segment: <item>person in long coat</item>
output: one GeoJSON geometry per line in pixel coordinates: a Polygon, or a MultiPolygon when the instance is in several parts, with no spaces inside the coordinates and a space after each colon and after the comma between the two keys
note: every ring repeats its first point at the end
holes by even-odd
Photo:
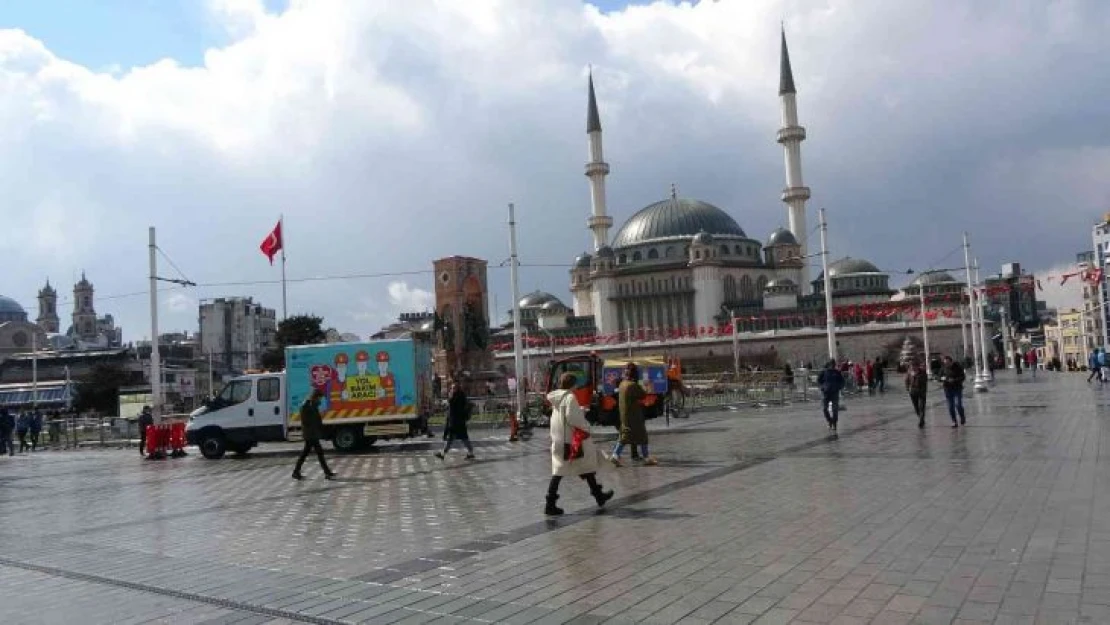
{"type": "Polygon", "coordinates": [[[465,392],[460,384],[453,382],[450,388],[448,403],[448,411],[444,434],[445,444],[443,450],[435,453],[436,457],[443,460],[456,439],[461,441],[467,450],[466,460],[475,460],[473,448],[468,436],[467,423],[470,417],[470,402],[465,392]]]}
{"type": "Polygon", "coordinates": [[[302,451],[296,463],[292,476],[296,480],[303,480],[301,470],[308,455],[311,451],[315,452],[326,479],[334,479],[336,474],[328,467],[320,441],[323,431],[322,417],[319,410],[319,405],[324,393],[318,389],[314,389],[310,395],[301,405],[299,413],[304,444],[302,451]]]}
{"type": "Polygon", "coordinates": [[[590,426],[572,390],[576,382],[575,374],[567,372],[560,377],[559,389],[549,392],[546,398],[553,408],[549,426],[550,431],[552,462],[552,474],[546,497],[545,515],[560,516],[564,511],[556,505],[559,486],[564,476],[577,476],[585,480],[598,506],[602,506],[615,495],[612,490],[605,492],[596,477],[599,464],[599,452],[592,439],[590,426]],[[577,432],[578,445],[574,444],[577,432]]]}
{"type": "Polygon", "coordinates": [[[646,397],[646,392],[640,384],[638,367],[633,363],[628,363],[625,369],[623,379],[618,388],[618,404],[620,416],[620,437],[609,460],[616,466],[622,466],[620,457],[626,445],[638,446],[644,465],[655,466],[657,462],[649,453],[647,428],[643,412],[642,400],[646,397]]]}

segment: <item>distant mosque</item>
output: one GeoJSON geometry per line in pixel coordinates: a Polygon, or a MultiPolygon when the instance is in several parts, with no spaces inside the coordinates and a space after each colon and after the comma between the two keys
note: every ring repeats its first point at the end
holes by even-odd
{"type": "MultiPolygon", "coordinates": [[[[798,122],[796,90],[784,32],[781,41],[779,92],[782,124],[776,135],[785,152],[785,187],[780,197],[787,209],[787,224],[775,230],[762,242],[749,236],[728,212],[707,202],[680,196],[672,184],[670,196],[636,212],[609,238],[614,219],[608,214],[605,182],[611,168],[604,158],[601,121],[592,74],[588,78],[587,134],[590,160],[584,168],[589,184],[592,212],[587,221],[594,249],[575,258],[570,273],[571,308],[549,293],[538,291],[524,296],[520,302],[524,324],[539,326],[551,333],[595,333],[600,336],[611,336],[634,330],[660,334],[688,328],[722,328],[734,318],[759,319],[763,327],[802,327],[809,317],[824,316],[824,274],[811,279],[806,265],[818,257],[807,238],[806,202],[812,194],[802,178],[801,147],[807,132],[798,122]]],[[[887,303],[896,292],[889,285],[890,276],[868,260],[846,257],[828,263],[835,307],[887,303]]]]}
{"type": "Polygon", "coordinates": [[[31,322],[25,309],[14,299],[0,295],[0,356],[29,352],[33,349],[44,350],[75,350],[119,347],[122,342],[122,330],[116,326],[112,315],[97,316],[94,306],[94,288],[83,272],[80,281],[74,286],[73,293],[71,323],[65,332],[61,334],[61,322],[58,312],[58,294],[49,281],[38,292],[38,315],[35,321],[31,322]]]}

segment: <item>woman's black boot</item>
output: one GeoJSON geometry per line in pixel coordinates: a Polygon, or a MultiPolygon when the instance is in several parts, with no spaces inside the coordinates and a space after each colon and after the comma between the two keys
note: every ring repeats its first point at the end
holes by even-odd
{"type": "Polygon", "coordinates": [[[556,502],[558,498],[558,495],[554,495],[548,494],[546,498],[546,506],[544,511],[545,515],[552,516],[558,516],[564,514],[564,510],[556,506],[556,502]]]}

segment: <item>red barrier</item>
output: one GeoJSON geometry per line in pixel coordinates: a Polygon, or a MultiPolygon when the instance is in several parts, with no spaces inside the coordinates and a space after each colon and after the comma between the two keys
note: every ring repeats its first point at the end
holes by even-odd
{"type": "Polygon", "coordinates": [[[186,446],[186,427],[184,422],[176,422],[170,425],[169,436],[169,446],[171,450],[171,456],[176,457],[181,457],[187,455],[183,448],[186,446]]]}
{"type": "Polygon", "coordinates": [[[157,429],[155,425],[148,425],[146,428],[146,435],[145,439],[146,447],[145,452],[148,457],[153,457],[157,450],[157,429]]]}

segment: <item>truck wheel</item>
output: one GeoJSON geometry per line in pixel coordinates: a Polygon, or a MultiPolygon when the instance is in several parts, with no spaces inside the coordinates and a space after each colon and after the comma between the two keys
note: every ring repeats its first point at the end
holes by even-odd
{"type": "Polygon", "coordinates": [[[362,443],[362,438],[361,428],[357,426],[351,427],[343,427],[336,430],[333,439],[333,445],[336,450],[342,452],[351,452],[356,450],[362,443]]]}
{"type": "Polygon", "coordinates": [[[199,442],[199,446],[201,453],[206,459],[215,460],[222,458],[225,454],[226,450],[226,444],[222,435],[218,433],[205,434],[203,439],[199,442]]]}

